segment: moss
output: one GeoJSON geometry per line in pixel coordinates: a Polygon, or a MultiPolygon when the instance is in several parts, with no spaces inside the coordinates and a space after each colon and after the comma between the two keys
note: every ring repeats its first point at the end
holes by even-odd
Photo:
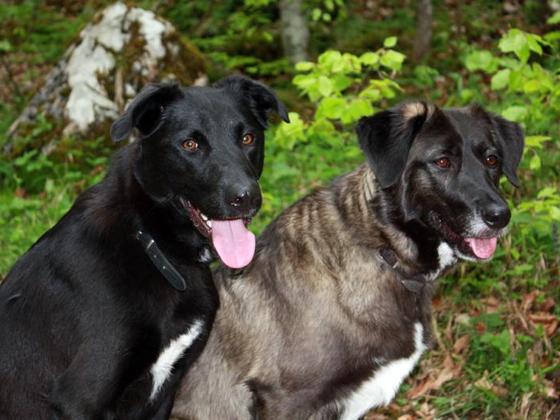
{"type": "Polygon", "coordinates": [[[201,75],[206,73],[207,63],[202,53],[189,41],[186,38],[179,35],[177,31],[173,31],[164,38],[164,45],[177,45],[179,48],[176,55],[168,49],[165,56],[159,63],[160,71],[160,78],[162,79],[173,75],[181,85],[190,85],[201,75]]]}
{"type": "MultiPolygon", "coordinates": [[[[202,74],[207,73],[207,62],[203,55],[192,43],[174,30],[163,39],[164,46],[176,45],[177,49],[175,54],[168,47],[164,59],[158,60],[156,71],[148,77],[133,69],[133,65],[146,53],[146,42],[140,31],[140,26],[139,22],[133,22],[129,30],[130,36],[128,41],[120,52],[114,52],[115,61],[115,68],[106,74],[98,73],[97,78],[111,100],[116,101],[115,80],[117,71],[122,72],[124,89],[128,83],[138,90],[151,81],[150,76],[160,80],[172,78],[184,85],[190,85],[202,74]]],[[[101,142],[108,150],[120,147],[110,140],[109,134],[112,120],[107,118],[97,120],[88,129],[86,134],[75,134],[70,137],[64,135],[64,129],[68,123],[67,119],[59,118],[43,113],[34,120],[19,125],[16,136],[8,141],[12,149],[7,153],[11,158],[16,157],[30,150],[39,150],[48,146],[50,157],[55,161],[66,161],[74,156],[79,156],[81,152],[87,149],[92,140],[102,138],[101,142]]],[[[65,83],[56,94],[65,103],[71,92],[71,88],[65,83]]],[[[122,99],[125,104],[129,98],[125,95],[122,99]]],[[[49,108],[42,103],[41,107],[45,110],[49,108]]]]}
{"type": "Polygon", "coordinates": [[[11,146],[7,152],[7,157],[14,158],[28,151],[41,149],[55,139],[60,137],[64,126],[63,121],[56,119],[51,116],[44,113],[39,113],[35,120],[26,122],[19,124],[17,132],[11,140],[7,143],[11,146]]]}

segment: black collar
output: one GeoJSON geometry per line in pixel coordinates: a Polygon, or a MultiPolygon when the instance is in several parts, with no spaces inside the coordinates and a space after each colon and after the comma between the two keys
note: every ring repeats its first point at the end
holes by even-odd
{"type": "Polygon", "coordinates": [[[406,289],[414,293],[420,293],[425,286],[426,278],[423,273],[419,273],[411,274],[399,267],[399,262],[396,253],[392,249],[385,247],[379,249],[379,253],[382,259],[395,271],[400,282],[406,289]]]}
{"type": "Polygon", "coordinates": [[[179,291],[184,291],[186,288],[186,282],[182,276],[165,256],[151,235],[139,229],[136,233],[135,237],[142,245],[145,252],[155,266],[166,279],[172,287],[179,291]]]}

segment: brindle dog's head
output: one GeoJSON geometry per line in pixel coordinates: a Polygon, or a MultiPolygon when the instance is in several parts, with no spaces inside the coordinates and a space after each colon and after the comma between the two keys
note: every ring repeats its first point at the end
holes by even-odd
{"type": "Polygon", "coordinates": [[[427,233],[449,244],[457,256],[469,260],[487,260],[493,256],[496,246],[496,239],[502,234],[510,219],[510,210],[499,190],[499,180],[503,173],[514,186],[520,184],[515,172],[522,156],[524,140],[521,128],[516,124],[488,112],[476,105],[465,108],[441,110],[434,106],[420,102],[400,105],[394,109],[380,112],[370,117],[362,118],[357,129],[361,147],[382,189],[394,197],[391,217],[406,226],[421,226],[422,235],[427,233]]]}

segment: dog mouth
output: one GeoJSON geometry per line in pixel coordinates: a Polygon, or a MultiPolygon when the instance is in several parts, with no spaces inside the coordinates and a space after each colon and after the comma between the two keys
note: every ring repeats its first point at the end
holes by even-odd
{"type": "Polygon", "coordinates": [[[485,234],[474,237],[469,237],[463,236],[455,232],[448,224],[443,221],[442,217],[432,212],[431,219],[434,226],[440,233],[448,243],[455,246],[460,256],[483,261],[492,258],[496,250],[498,234],[490,230],[485,234]]]}
{"type": "Polygon", "coordinates": [[[203,213],[188,200],[180,198],[181,203],[186,210],[193,224],[200,233],[210,241],[214,249],[223,263],[228,267],[236,269],[242,268],[248,265],[254,257],[256,240],[255,235],[246,228],[252,220],[249,217],[212,219],[203,213]]]}

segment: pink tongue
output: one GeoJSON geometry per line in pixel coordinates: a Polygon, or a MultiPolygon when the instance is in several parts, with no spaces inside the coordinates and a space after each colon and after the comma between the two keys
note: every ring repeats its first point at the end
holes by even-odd
{"type": "Polygon", "coordinates": [[[481,259],[487,259],[491,257],[494,253],[496,249],[497,238],[492,238],[487,239],[473,238],[466,238],[465,240],[469,245],[476,256],[481,259]]]}
{"type": "Polygon", "coordinates": [[[250,263],[254,255],[255,249],[255,238],[254,234],[247,230],[242,219],[234,220],[212,220],[212,242],[223,263],[231,268],[240,268],[244,267],[250,263]]]}

